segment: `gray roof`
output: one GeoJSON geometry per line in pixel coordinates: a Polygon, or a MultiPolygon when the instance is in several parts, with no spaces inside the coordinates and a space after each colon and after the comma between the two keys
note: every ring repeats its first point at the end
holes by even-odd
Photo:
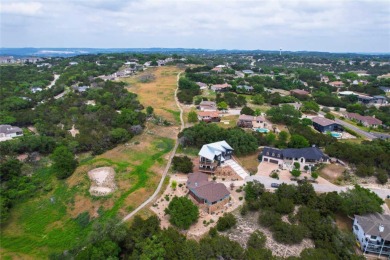
{"type": "Polygon", "coordinates": [[[334,124],[338,124],[334,121],[323,117],[314,117],[313,119],[312,117],[312,122],[316,123],[322,126],[326,126],[334,124]]]}
{"type": "Polygon", "coordinates": [[[360,226],[361,226],[365,234],[374,236],[378,236],[384,239],[389,241],[390,239],[390,215],[386,215],[377,213],[373,213],[361,216],[359,215],[355,215],[355,218],[360,226]],[[382,225],[384,229],[383,228],[383,232],[380,232],[379,227],[379,226],[382,225]]]}
{"type": "Polygon", "coordinates": [[[21,128],[9,125],[0,125],[0,134],[10,134],[19,132],[23,132],[23,130],[21,128]]]}
{"type": "Polygon", "coordinates": [[[255,89],[251,86],[245,85],[239,85],[235,88],[243,89],[244,88],[246,90],[253,90],[255,89]]]}
{"type": "Polygon", "coordinates": [[[322,152],[318,147],[298,148],[278,149],[269,147],[265,147],[262,152],[262,156],[263,155],[276,158],[300,158],[302,157],[306,159],[313,160],[327,159],[328,157],[322,153],[322,152]]]}

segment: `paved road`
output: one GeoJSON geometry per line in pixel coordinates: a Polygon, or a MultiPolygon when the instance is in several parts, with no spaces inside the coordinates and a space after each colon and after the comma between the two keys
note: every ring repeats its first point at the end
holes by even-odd
{"type": "MultiPolygon", "coordinates": [[[[256,175],[254,176],[250,176],[245,179],[246,182],[256,180],[264,184],[265,188],[271,188],[271,183],[275,183],[282,184],[280,183],[292,184],[296,185],[298,183],[294,181],[283,181],[277,180],[267,176],[260,176],[256,175]]],[[[335,191],[339,193],[339,192],[346,191],[351,188],[353,188],[353,186],[338,186],[331,184],[313,184],[315,191],[320,192],[331,192],[335,191]]],[[[361,186],[369,189],[375,193],[380,197],[383,199],[385,199],[387,195],[390,195],[390,190],[388,189],[383,189],[374,187],[370,187],[365,185],[361,185],[361,186]]]]}
{"type": "MultiPolygon", "coordinates": [[[[170,167],[173,158],[176,152],[179,143],[176,135],[175,144],[175,145],[165,168],[161,179],[159,183],[157,188],[151,197],[150,197],[139,206],[133,211],[127,215],[122,219],[122,222],[126,221],[132,217],[148,204],[153,201],[160,191],[164,182],[166,176],[170,167]]],[[[178,84],[181,72],[177,75],[177,87],[174,94],[175,96],[175,101],[180,111],[180,117],[181,125],[180,130],[181,132],[184,128],[183,111],[177,98],[178,84]]]]}

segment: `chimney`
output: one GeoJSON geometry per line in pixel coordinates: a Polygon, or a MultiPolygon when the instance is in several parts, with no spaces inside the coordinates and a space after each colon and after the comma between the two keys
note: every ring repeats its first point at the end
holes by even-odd
{"type": "Polygon", "coordinates": [[[379,228],[379,232],[382,232],[380,233],[384,232],[384,225],[380,224],[378,228],[379,228]]]}

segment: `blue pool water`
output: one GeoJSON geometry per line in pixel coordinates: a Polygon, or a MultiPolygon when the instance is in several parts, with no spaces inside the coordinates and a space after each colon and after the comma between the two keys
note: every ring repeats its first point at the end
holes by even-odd
{"type": "Polygon", "coordinates": [[[267,133],[270,131],[268,129],[264,128],[257,128],[256,131],[262,133],[267,133]]]}
{"type": "Polygon", "coordinates": [[[331,132],[331,135],[336,138],[339,138],[343,135],[341,133],[335,132],[331,132]]]}

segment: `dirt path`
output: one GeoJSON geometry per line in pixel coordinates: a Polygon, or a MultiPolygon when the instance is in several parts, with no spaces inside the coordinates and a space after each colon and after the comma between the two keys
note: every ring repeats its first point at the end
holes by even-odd
{"type": "MultiPolygon", "coordinates": [[[[123,218],[122,221],[123,223],[132,217],[147,205],[154,200],[160,191],[161,189],[169,169],[173,158],[176,152],[179,143],[178,140],[177,135],[175,138],[175,145],[172,151],[166,166],[163,173],[162,177],[159,183],[157,188],[151,197],[150,197],[134,210],[123,218]]],[[[181,132],[184,128],[183,111],[181,107],[177,97],[177,93],[179,85],[179,81],[181,72],[177,74],[177,86],[174,95],[176,104],[180,111],[180,119],[181,123],[180,130],[181,132]]]]}

